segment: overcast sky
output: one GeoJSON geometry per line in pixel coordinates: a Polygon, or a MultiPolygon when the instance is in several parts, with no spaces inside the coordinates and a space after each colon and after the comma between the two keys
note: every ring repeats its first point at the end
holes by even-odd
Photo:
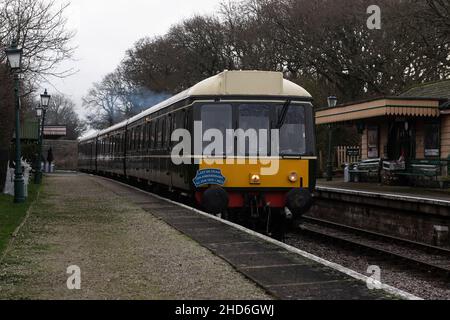
{"type": "MultiPolygon", "coordinates": [[[[100,81],[104,75],[114,70],[123,58],[127,49],[131,48],[136,41],[145,36],[161,35],[168,31],[171,25],[196,14],[214,13],[219,7],[220,0],[72,0],[67,15],[69,22],[69,27],[77,32],[73,44],[78,47],[75,57],[77,61],[64,63],[63,68],[73,68],[79,70],[77,74],[63,80],[53,79],[51,81],[55,88],[50,85],[44,85],[52,92],[58,90],[72,98],[77,103],[78,109],[82,114],[81,105],[81,99],[94,82],[100,81]]],[[[68,1],[59,0],[63,3],[68,1]]]]}

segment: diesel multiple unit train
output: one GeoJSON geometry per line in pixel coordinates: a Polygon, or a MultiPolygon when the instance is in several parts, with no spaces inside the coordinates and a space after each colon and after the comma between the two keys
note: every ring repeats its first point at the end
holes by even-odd
{"type": "Polygon", "coordinates": [[[224,71],[161,103],[152,107],[132,118],[79,141],[79,169],[85,172],[113,177],[144,185],[159,191],[165,191],[191,198],[202,209],[212,214],[221,214],[233,220],[245,216],[271,223],[286,218],[297,218],[310,208],[315,182],[316,159],[315,145],[314,114],[311,95],[303,88],[283,78],[282,73],[259,71],[224,71]]]}

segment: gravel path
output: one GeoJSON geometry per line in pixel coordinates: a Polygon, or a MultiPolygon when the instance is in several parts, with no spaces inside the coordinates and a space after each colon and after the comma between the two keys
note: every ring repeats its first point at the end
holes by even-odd
{"type": "Polygon", "coordinates": [[[101,186],[90,176],[73,174],[48,176],[39,199],[33,207],[30,215],[0,264],[0,299],[272,299],[264,291],[235,271],[230,265],[148,213],[101,186]],[[78,265],[81,270],[81,290],[68,290],[66,283],[69,276],[66,271],[70,265],[78,265]]]}

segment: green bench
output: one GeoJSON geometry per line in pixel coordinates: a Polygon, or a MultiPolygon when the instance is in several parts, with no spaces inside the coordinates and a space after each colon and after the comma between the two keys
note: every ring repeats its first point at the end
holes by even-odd
{"type": "Polygon", "coordinates": [[[380,168],[381,159],[370,159],[372,160],[367,160],[356,163],[351,165],[349,169],[350,181],[355,182],[360,182],[365,179],[370,180],[373,176],[379,180],[381,167],[380,168]]]}
{"type": "Polygon", "coordinates": [[[411,160],[407,165],[405,171],[397,171],[392,174],[400,177],[411,178],[413,179],[408,179],[415,184],[421,180],[436,181],[442,172],[441,167],[441,161],[437,160],[411,160]]]}

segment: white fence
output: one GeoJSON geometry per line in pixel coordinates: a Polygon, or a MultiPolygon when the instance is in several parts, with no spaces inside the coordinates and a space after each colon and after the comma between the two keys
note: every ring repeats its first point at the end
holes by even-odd
{"type": "Polygon", "coordinates": [[[336,160],[335,167],[340,168],[341,168],[346,165],[344,164],[349,164],[362,161],[361,160],[361,150],[359,146],[339,146],[335,148],[336,152],[336,160]]]}

